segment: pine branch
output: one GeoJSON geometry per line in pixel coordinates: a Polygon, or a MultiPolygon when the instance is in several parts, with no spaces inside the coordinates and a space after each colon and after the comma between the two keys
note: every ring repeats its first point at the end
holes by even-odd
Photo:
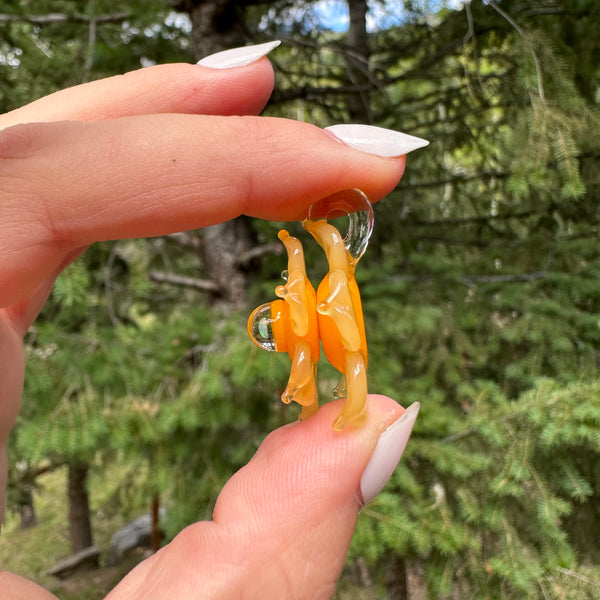
{"type": "Polygon", "coordinates": [[[441,226],[446,227],[450,225],[477,224],[485,224],[489,221],[493,221],[519,219],[520,220],[527,218],[534,215],[540,215],[539,210],[528,210],[526,211],[496,215],[476,216],[450,219],[428,220],[422,220],[410,221],[410,226],[423,226],[427,227],[432,226],[441,226]]]}
{"type": "Polygon", "coordinates": [[[283,245],[279,243],[274,242],[255,247],[243,253],[236,259],[236,263],[238,266],[242,266],[246,265],[256,258],[259,258],[267,254],[281,255],[283,251],[283,245]]]}
{"type": "Polygon", "coordinates": [[[399,186],[399,191],[406,191],[410,190],[432,188],[444,186],[450,184],[461,184],[479,180],[502,179],[508,178],[511,174],[509,171],[484,171],[470,176],[458,175],[435,180],[418,182],[413,184],[407,184],[399,186]]]}
{"type": "Polygon", "coordinates": [[[359,95],[373,88],[369,85],[340,85],[338,86],[330,86],[320,87],[308,86],[296,87],[285,90],[276,91],[271,99],[271,103],[277,103],[286,102],[299,99],[306,99],[330,95],[359,95]]]}
{"type": "Polygon", "coordinates": [[[82,82],[86,82],[90,81],[92,68],[95,60],[95,53],[97,33],[97,21],[94,19],[90,19],[88,26],[88,44],[85,62],[83,70],[82,82]]]}
{"type": "MultiPolygon", "coordinates": [[[[429,103],[426,107],[431,108],[439,105],[440,101],[440,97],[448,99],[455,99],[457,95],[469,90],[469,85],[465,83],[460,85],[452,85],[442,89],[436,88],[428,93],[417,95],[403,95],[400,101],[404,107],[408,104],[418,104],[422,111],[425,102],[429,103]]],[[[501,83],[506,79],[506,72],[500,72],[498,73],[478,74],[478,79],[481,83],[494,81],[501,83]]],[[[385,77],[385,84],[389,85],[400,82],[406,78],[400,75],[399,76],[389,77],[385,77]]],[[[500,105],[490,105],[495,109],[500,105]]]]}
{"type": "Polygon", "coordinates": [[[173,241],[182,247],[194,250],[194,251],[199,252],[201,251],[202,245],[200,240],[198,236],[193,233],[194,232],[182,232],[170,234],[164,236],[168,239],[173,241]]]}
{"type": "Polygon", "coordinates": [[[486,248],[492,245],[492,242],[487,240],[477,239],[454,238],[431,235],[408,235],[407,239],[430,242],[441,243],[447,245],[464,246],[480,248],[486,248]]]}
{"type": "Polygon", "coordinates": [[[149,272],[149,279],[155,282],[162,283],[166,283],[180,286],[193,288],[199,290],[218,294],[222,291],[216,282],[210,280],[206,280],[185,276],[167,272],[153,270],[149,272]]]}
{"type": "Polygon", "coordinates": [[[507,274],[485,275],[470,277],[464,277],[459,281],[470,288],[477,283],[512,283],[529,282],[545,278],[548,274],[548,270],[541,270],[528,273],[518,274],[507,274]]]}
{"type": "MultiPolygon", "coordinates": [[[[461,184],[479,180],[486,181],[494,179],[502,180],[510,177],[514,174],[509,171],[481,171],[472,175],[458,175],[434,180],[403,184],[401,183],[398,189],[400,192],[404,191],[433,188],[444,186],[450,184],[461,184]]],[[[574,152],[572,158],[577,160],[581,160],[585,158],[593,158],[597,159],[600,153],[593,151],[591,152],[574,152]]],[[[558,166],[557,160],[552,160],[547,163],[548,170],[558,166]]],[[[540,214],[533,211],[528,211],[522,214],[516,213],[516,217],[524,216],[526,217],[535,214],[540,214]]],[[[504,219],[500,215],[497,219],[504,219]]],[[[505,218],[511,219],[511,215],[505,218]]],[[[493,218],[489,216],[488,220],[493,218]]]]}
{"type": "MultiPolygon", "coordinates": [[[[530,48],[530,53],[532,57],[536,71],[538,96],[543,105],[546,106],[546,96],[544,88],[542,69],[540,59],[535,49],[530,48]]],[[[490,0],[489,5],[501,15],[517,32],[522,39],[525,46],[526,40],[525,32],[519,24],[507,13],[492,0],[490,0]]]]}
{"type": "Polygon", "coordinates": [[[525,7],[521,14],[525,17],[530,17],[550,15],[555,16],[565,16],[563,15],[571,16],[577,19],[588,17],[590,16],[591,12],[590,10],[580,9],[568,9],[558,6],[542,6],[538,7],[525,7]]]}
{"type": "Polygon", "coordinates": [[[592,579],[584,575],[573,570],[561,567],[557,567],[557,571],[563,574],[577,579],[586,583],[590,584],[599,589],[600,589],[600,581],[592,579]]]}
{"type": "Polygon", "coordinates": [[[117,13],[112,13],[101,15],[89,15],[78,13],[69,14],[65,13],[50,13],[37,15],[33,14],[4,14],[0,13],[0,23],[23,22],[27,22],[37,24],[44,24],[70,22],[91,23],[89,22],[100,23],[116,23],[121,22],[130,17],[130,13],[126,12],[121,12],[117,13]]]}
{"type": "Polygon", "coordinates": [[[36,468],[29,469],[22,474],[18,480],[17,485],[22,485],[34,483],[37,478],[45,474],[53,471],[60,467],[64,466],[64,462],[50,462],[36,468]]]}
{"type": "MultiPolygon", "coordinates": [[[[528,273],[514,274],[478,275],[467,277],[461,277],[458,281],[462,284],[468,287],[472,287],[478,283],[519,283],[535,281],[544,278],[548,276],[548,271],[544,269],[528,273]]],[[[391,283],[398,283],[407,281],[413,283],[424,283],[436,279],[431,275],[397,275],[399,276],[390,277],[385,280],[391,283]]],[[[466,241],[465,244],[470,244],[479,245],[475,242],[466,241]]],[[[450,241],[439,239],[445,243],[450,241]]],[[[457,241],[454,243],[461,243],[457,241]]]]}

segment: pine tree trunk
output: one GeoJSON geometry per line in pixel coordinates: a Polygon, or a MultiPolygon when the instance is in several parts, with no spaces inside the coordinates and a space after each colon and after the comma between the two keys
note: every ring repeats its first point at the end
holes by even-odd
{"type": "Polygon", "coordinates": [[[20,529],[26,529],[31,528],[37,525],[37,518],[35,510],[33,494],[30,488],[28,487],[21,491],[19,501],[20,529]]]}
{"type": "Polygon", "coordinates": [[[243,38],[243,31],[239,19],[240,3],[229,0],[220,0],[200,1],[196,0],[187,7],[192,23],[192,40],[195,54],[200,58],[216,52],[237,46],[243,38]]]}
{"type": "Polygon", "coordinates": [[[77,461],[68,465],[68,491],[69,511],[68,515],[70,536],[71,550],[73,554],[93,545],[90,517],[89,502],[87,489],[88,467],[87,463],[77,461]]]}
{"type": "Polygon", "coordinates": [[[427,597],[427,585],[424,576],[421,564],[415,561],[406,561],[406,578],[407,600],[425,600],[427,597]]]}
{"type": "Polygon", "coordinates": [[[160,548],[162,537],[162,532],[160,526],[160,497],[158,493],[153,495],[151,510],[152,520],[151,543],[151,549],[155,554],[160,548]]]}
{"type": "Polygon", "coordinates": [[[385,583],[385,588],[390,597],[399,600],[410,600],[408,589],[406,561],[402,558],[394,554],[389,556],[387,561],[388,569],[387,577],[385,583]]]}
{"type": "Polygon", "coordinates": [[[357,91],[347,96],[347,107],[351,122],[366,123],[371,123],[369,91],[371,84],[371,77],[369,71],[369,55],[370,55],[366,25],[366,20],[368,9],[367,0],[348,0],[349,14],[349,27],[347,36],[346,65],[349,82],[357,91]]]}
{"type": "Polygon", "coordinates": [[[239,264],[239,257],[245,254],[252,246],[250,225],[246,217],[239,217],[237,219],[205,228],[202,232],[202,252],[204,264],[208,271],[210,278],[218,284],[220,289],[220,294],[215,303],[219,307],[233,310],[246,307],[246,298],[247,280],[246,275],[239,264]]]}

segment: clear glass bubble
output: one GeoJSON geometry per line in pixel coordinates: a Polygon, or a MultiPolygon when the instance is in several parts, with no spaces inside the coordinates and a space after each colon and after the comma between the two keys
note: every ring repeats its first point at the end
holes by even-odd
{"type": "Polygon", "coordinates": [[[347,397],[347,386],[346,377],[343,373],[337,385],[332,392],[333,397],[337,399],[342,399],[347,397]]]}
{"type": "Polygon", "coordinates": [[[357,189],[347,189],[327,197],[310,206],[308,218],[313,221],[324,219],[333,219],[347,215],[348,219],[348,231],[344,239],[346,249],[356,262],[361,258],[367,247],[373,229],[374,219],[372,206],[365,194],[357,189]]]}
{"type": "Polygon", "coordinates": [[[249,319],[248,326],[248,331],[251,338],[257,346],[269,351],[276,351],[276,347],[275,340],[272,329],[272,324],[274,320],[271,316],[271,308],[270,303],[266,303],[254,310],[249,319]]]}
{"type": "Polygon", "coordinates": [[[281,278],[285,281],[287,282],[289,278],[289,273],[287,269],[286,269],[281,272],[281,278]]]}

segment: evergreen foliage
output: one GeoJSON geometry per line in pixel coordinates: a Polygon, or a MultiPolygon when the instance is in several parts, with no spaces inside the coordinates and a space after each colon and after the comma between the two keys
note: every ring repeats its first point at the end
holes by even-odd
{"type": "MultiPolygon", "coordinates": [[[[361,514],[350,558],[365,561],[377,597],[384,598],[408,569],[418,568],[432,598],[567,599],[597,598],[600,587],[600,471],[600,385],[597,374],[600,351],[600,261],[597,242],[600,199],[597,102],[600,88],[599,4],[592,0],[536,2],[472,1],[458,10],[440,9],[434,14],[408,1],[401,23],[369,33],[369,82],[365,104],[371,122],[428,138],[432,145],[408,158],[405,178],[387,200],[375,206],[375,232],[359,273],[370,350],[369,387],[407,404],[421,402],[421,414],[401,464],[386,488],[361,514]]],[[[12,441],[13,455],[30,464],[85,459],[100,469],[116,456],[127,457],[146,477],[132,479],[136,494],[149,500],[158,490],[169,507],[168,534],[194,520],[208,517],[219,489],[235,469],[244,464],[268,431],[298,414],[278,401],[289,368],[286,358],[257,351],[246,338],[244,313],[220,314],[206,293],[152,281],[148,273],[158,269],[198,278],[206,275],[196,253],[173,238],[98,244],[59,278],[45,312],[27,337],[28,373],[22,413],[12,441]]],[[[35,3],[35,14],[61,13],[69,17],[60,24],[39,24],[26,19],[0,22],[0,56],[9,67],[0,74],[0,105],[6,110],[65,85],[120,72],[154,61],[190,60],[189,31],[167,2],[124,2],[117,20],[99,23],[95,46],[89,47],[90,20],[78,19],[81,3],[45,0],[35,3]]],[[[287,42],[272,55],[278,86],[268,113],[327,125],[348,120],[348,95],[357,93],[348,80],[346,34],[327,31],[309,20],[311,3],[277,2],[247,8],[243,18],[252,41],[282,37],[287,42]]],[[[249,264],[251,305],[271,295],[283,265],[281,256],[267,254],[249,264]]],[[[273,243],[279,223],[252,222],[256,244],[273,243]]],[[[87,15],[115,14],[114,2],[86,2],[87,15]]],[[[309,242],[306,246],[310,274],[320,274],[322,256],[309,242]]],[[[5,14],[32,14],[33,6],[5,2],[5,14]]],[[[336,375],[324,369],[325,383],[332,389],[336,375]]]]}

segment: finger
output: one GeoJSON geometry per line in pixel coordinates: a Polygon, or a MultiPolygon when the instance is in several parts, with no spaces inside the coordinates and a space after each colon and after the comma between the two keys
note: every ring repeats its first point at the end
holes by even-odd
{"type": "Polygon", "coordinates": [[[259,114],[264,107],[272,91],[274,78],[272,67],[268,60],[262,59],[242,68],[228,69],[214,69],[188,64],[175,64],[159,65],[72,87],[49,95],[0,117],[0,129],[19,123],[67,120],[97,120],[143,114],[165,113],[216,114],[226,115],[259,114]]]}
{"type": "Polygon", "coordinates": [[[58,600],[56,596],[45,590],[36,584],[17,575],[7,572],[0,572],[0,590],[2,590],[2,594],[0,597],[4,600],[58,600]]]}
{"type": "Polygon", "coordinates": [[[4,513],[5,491],[7,483],[8,464],[7,453],[7,443],[9,433],[16,420],[17,414],[19,409],[24,377],[24,350],[21,337],[15,330],[7,316],[0,311],[0,457],[0,525],[4,513]]]}
{"type": "Polygon", "coordinates": [[[204,599],[240,598],[268,600],[272,598],[309,598],[315,600],[332,597],[356,522],[359,506],[356,498],[362,475],[383,431],[405,412],[399,405],[384,396],[369,396],[369,419],[364,427],[337,432],[332,429],[332,424],[341,407],[338,401],[327,405],[307,421],[280,428],[267,437],[252,460],[230,480],[221,493],[215,506],[213,522],[201,522],[187,528],[159,553],[138,567],[109,596],[110,600],[139,597],[194,599],[201,593],[204,599]]]}
{"type": "Polygon", "coordinates": [[[0,227],[3,232],[0,244],[0,307],[17,303],[45,280],[72,250],[100,240],[152,236],[211,225],[243,214],[274,220],[297,220],[306,215],[309,204],[346,188],[361,188],[373,202],[388,193],[398,183],[404,168],[404,159],[381,158],[349,148],[310,124],[282,119],[251,117],[213,117],[171,114],[142,116],[85,123],[68,122],[21,125],[0,132],[0,227]]]}

